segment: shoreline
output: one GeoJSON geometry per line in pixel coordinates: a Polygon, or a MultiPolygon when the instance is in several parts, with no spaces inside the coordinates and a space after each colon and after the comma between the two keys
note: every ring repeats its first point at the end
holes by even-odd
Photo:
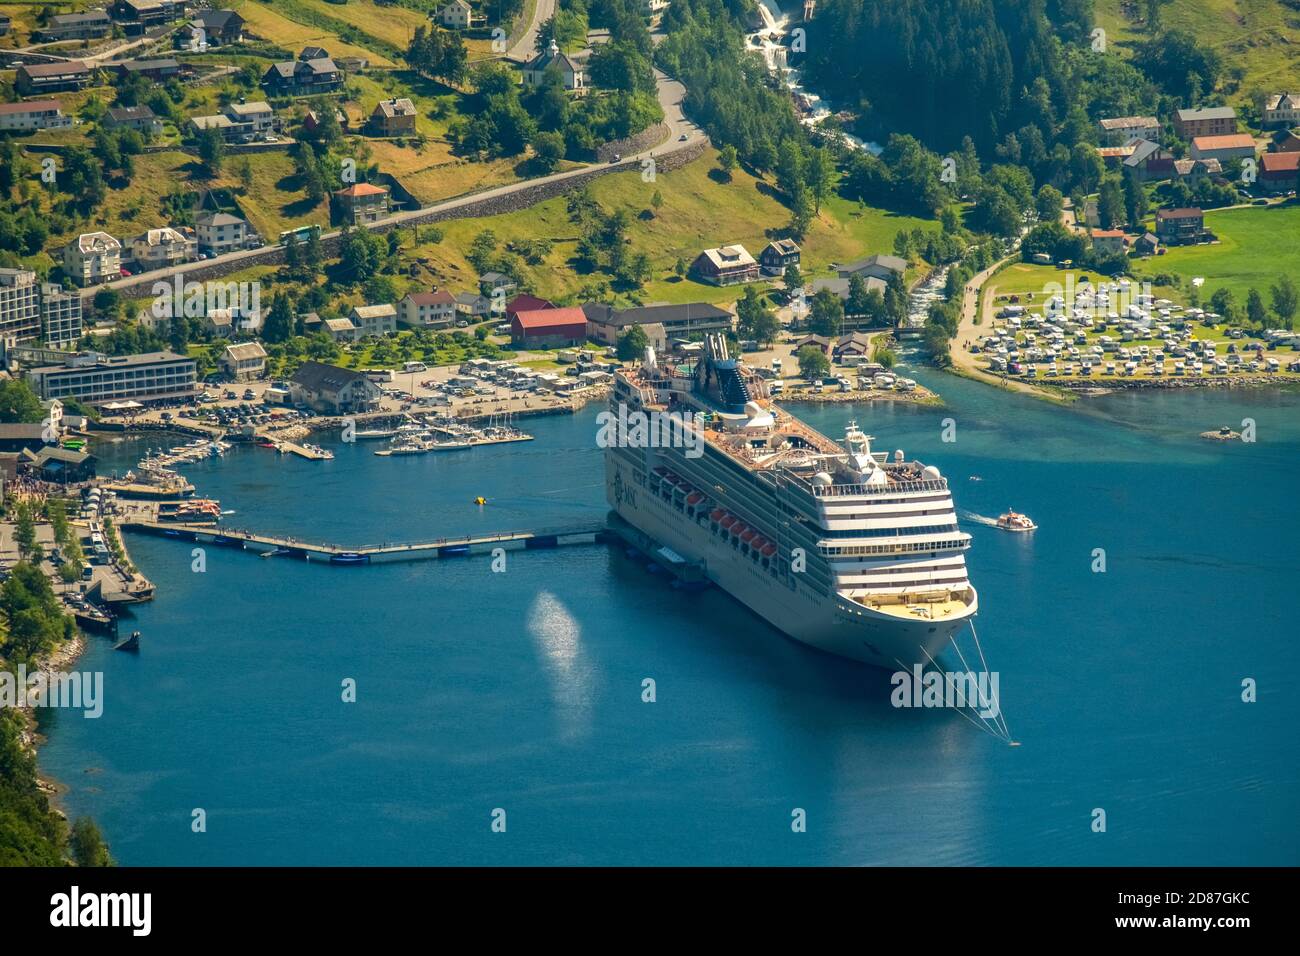
{"type": "MultiPolygon", "coordinates": [[[[46,742],[46,738],[39,728],[39,720],[31,705],[13,708],[20,716],[24,725],[19,737],[21,745],[36,759],[37,768],[36,781],[37,788],[51,798],[51,808],[66,821],[67,815],[62,806],[58,805],[57,798],[68,791],[68,787],[54,778],[45,775],[40,765],[40,746],[46,742]]],[[[87,636],[79,627],[74,636],[39,660],[39,671],[67,670],[80,659],[87,647],[87,636]]],[[[38,701],[40,695],[34,695],[38,701]]]]}

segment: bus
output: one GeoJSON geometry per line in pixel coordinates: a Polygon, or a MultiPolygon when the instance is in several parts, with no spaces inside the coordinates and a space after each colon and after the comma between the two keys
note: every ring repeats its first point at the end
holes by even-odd
{"type": "Polygon", "coordinates": [[[281,245],[285,245],[291,235],[297,242],[304,242],[310,239],[313,235],[318,239],[321,233],[321,227],[317,224],[310,224],[294,229],[281,232],[279,236],[279,241],[281,245]]]}

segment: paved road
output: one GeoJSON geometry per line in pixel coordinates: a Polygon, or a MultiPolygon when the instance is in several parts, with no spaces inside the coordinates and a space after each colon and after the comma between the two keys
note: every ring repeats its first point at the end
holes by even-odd
{"type": "Polygon", "coordinates": [[[978,363],[977,356],[969,352],[964,344],[991,330],[996,286],[990,286],[984,304],[984,314],[980,324],[975,323],[981,290],[987,280],[1007,262],[1017,258],[1018,253],[996,263],[972,278],[964,289],[960,322],[956,334],[950,343],[949,350],[953,366],[969,376],[986,383],[1028,394],[1043,396],[1053,396],[1050,392],[1018,379],[997,375],[989,372],[978,363]]]}
{"type": "Polygon", "coordinates": [[[556,0],[537,0],[531,21],[518,40],[506,54],[508,58],[522,62],[529,60],[536,54],[536,39],[541,25],[554,16],[556,0]]]}

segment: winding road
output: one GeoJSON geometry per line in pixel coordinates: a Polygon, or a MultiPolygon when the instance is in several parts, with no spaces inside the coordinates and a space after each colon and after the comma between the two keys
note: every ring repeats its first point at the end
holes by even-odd
{"type": "MultiPolygon", "coordinates": [[[[642,161],[707,141],[707,135],[686,116],[682,107],[687,91],[682,84],[656,69],[657,94],[669,133],[667,140],[638,153],[623,157],[615,164],[589,163],[573,169],[464,195],[415,209],[400,212],[364,227],[373,230],[404,224],[437,211],[452,211],[488,200],[529,190],[539,185],[564,181],[590,174],[594,169],[631,171],[641,169],[642,161]]],[[[144,286],[176,276],[236,263],[246,266],[256,266],[260,260],[272,257],[280,247],[278,243],[269,243],[264,246],[123,278],[104,284],[108,288],[123,289],[144,286]]],[[[538,0],[537,11],[554,8],[554,0],[538,0]]],[[[321,233],[322,240],[340,236],[340,229],[321,233]]],[[[82,290],[83,299],[93,295],[99,285],[82,290]]],[[[535,14],[532,32],[545,18],[538,20],[535,14]]]]}

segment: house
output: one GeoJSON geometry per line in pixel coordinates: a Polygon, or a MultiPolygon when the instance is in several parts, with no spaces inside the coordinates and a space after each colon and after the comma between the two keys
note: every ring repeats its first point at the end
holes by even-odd
{"type": "Polygon", "coordinates": [[[1123,254],[1125,250],[1125,232],[1121,229],[1094,229],[1091,234],[1093,247],[1099,254],[1106,255],[1123,254]]]}
{"type": "Polygon", "coordinates": [[[1133,176],[1140,182],[1156,181],[1169,178],[1173,175],[1173,161],[1171,155],[1157,143],[1141,140],[1134,143],[1134,151],[1122,162],[1122,169],[1133,176]]]}
{"type": "Polygon", "coordinates": [[[336,415],[376,410],[381,394],[380,387],[361,372],[308,360],[290,379],[291,398],[295,404],[305,404],[318,413],[336,415]]]}
{"type": "Polygon", "coordinates": [[[32,96],[47,92],[67,90],[79,90],[91,82],[91,70],[84,62],[78,61],[61,62],[36,64],[22,64],[16,70],[15,87],[22,96],[32,96]]]}
{"type": "Polygon", "coordinates": [[[1192,243],[1199,241],[1205,234],[1203,210],[1193,207],[1191,208],[1167,209],[1158,210],[1156,214],[1156,235],[1161,243],[1169,245],[1192,243]]]}
{"type": "Polygon", "coordinates": [[[511,276],[495,271],[490,271],[483,274],[479,280],[479,289],[482,294],[489,297],[495,303],[499,300],[502,304],[493,311],[504,312],[504,297],[517,289],[517,283],[511,276]]]}
{"type": "Polygon", "coordinates": [[[365,224],[372,223],[387,216],[389,211],[389,189],[368,183],[356,183],[333,193],[334,204],[337,219],[354,224],[365,224]]]}
{"type": "Polygon", "coordinates": [[[832,348],[831,340],[827,337],[819,335],[810,334],[797,341],[794,347],[794,352],[796,356],[803,348],[810,346],[816,348],[829,358],[832,348]]]}
{"type": "Polygon", "coordinates": [[[437,328],[450,326],[455,320],[455,297],[446,290],[408,294],[398,302],[398,319],[402,324],[413,327],[437,328]]]}
{"type": "Polygon", "coordinates": [[[106,115],[106,126],[110,128],[122,128],[133,129],[149,137],[156,137],[161,135],[163,131],[163,123],[148,106],[135,106],[108,108],[106,115]]]}
{"type": "Polygon", "coordinates": [[[707,303],[664,304],[622,309],[617,309],[601,303],[589,303],[582,307],[587,319],[587,335],[589,339],[612,345],[616,344],[620,335],[631,325],[641,325],[648,330],[652,326],[662,327],[667,338],[695,338],[707,333],[728,332],[732,329],[734,317],[731,312],[707,303]]]}
{"type": "Polygon", "coordinates": [[[215,256],[239,250],[245,247],[249,237],[247,221],[227,213],[209,212],[198,216],[195,221],[195,229],[200,252],[215,256]]]}
{"type": "Polygon", "coordinates": [[[27,131],[66,128],[73,126],[73,119],[61,113],[61,105],[59,101],[46,99],[14,103],[0,103],[0,131],[27,131]]]}
{"type": "Polygon", "coordinates": [[[256,342],[246,342],[226,345],[221,355],[218,363],[221,369],[233,382],[244,382],[260,379],[265,375],[267,353],[261,344],[256,342]]]}
{"type": "Polygon", "coordinates": [[[1255,157],[1256,145],[1252,136],[1243,133],[1195,137],[1191,142],[1190,156],[1195,159],[1217,159],[1222,164],[1237,160],[1251,159],[1255,157]]]}
{"type": "Polygon", "coordinates": [[[412,135],[416,128],[416,109],[410,98],[397,98],[380,101],[376,106],[370,117],[370,125],[376,134],[386,136],[412,135]]]}
{"type": "Polygon", "coordinates": [[[431,14],[444,28],[463,30],[483,22],[486,18],[475,13],[471,5],[465,0],[453,0],[431,14]]]}
{"type": "Polygon", "coordinates": [[[226,108],[226,115],[239,124],[249,124],[254,138],[274,131],[276,127],[276,120],[272,107],[265,101],[233,103],[226,108]]]}
{"type": "Polygon", "coordinates": [[[696,258],[691,267],[691,272],[700,281],[720,286],[756,281],[759,277],[759,266],[750,253],[739,243],[705,250],[696,258]]]}
{"type": "Polygon", "coordinates": [[[171,78],[180,76],[184,71],[176,58],[155,58],[122,61],[111,65],[124,77],[139,75],[156,82],[163,82],[171,78]]]}
{"type": "Polygon", "coordinates": [[[1097,148],[1097,153],[1103,160],[1108,168],[1113,168],[1120,165],[1130,156],[1134,153],[1137,147],[1138,140],[1122,146],[1103,146],[1097,148]]]}
{"type": "Polygon", "coordinates": [[[905,273],[908,261],[898,256],[878,254],[838,267],[837,273],[840,278],[847,279],[856,274],[865,277],[874,277],[887,283],[896,276],[901,278],[905,273]]]}
{"type": "Polygon", "coordinates": [[[139,35],[147,28],[165,23],[177,18],[184,13],[184,0],[116,0],[110,8],[113,18],[123,23],[128,35],[139,35]]]}
{"type": "Polygon", "coordinates": [[[492,302],[487,297],[477,293],[469,292],[455,294],[455,306],[457,314],[472,320],[476,320],[489,316],[492,312],[492,302]]]}
{"type": "Polygon", "coordinates": [[[547,300],[524,293],[516,296],[506,303],[504,313],[506,320],[511,321],[518,312],[545,309],[555,308],[555,304],[547,300]]]}
{"type": "Polygon", "coordinates": [[[587,318],[582,309],[577,307],[567,307],[519,311],[511,321],[511,339],[514,346],[524,348],[546,348],[581,345],[586,339],[587,318]]]}
{"type": "Polygon", "coordinates": [[[302,329],[304,335],[311,335],[322,330],[323,325],[322,320],[318,313],[313,311],[299,314],[296,318],[297,325],[302,329]]]}
{"type": "Polygon", "coordinates": [[[1222,165],[1218,159],[1211,158],[1209,159],[1184,159],[1174,160],[1174,172],[1178,179],[1194,186],[1207,178],[1220,177],[1223,172],[1222,165]]]}
{"type": "Polygon", "coordinates": [[[322,47],[314,45],[308,45],[299,52],[297,59],[300,61],[308,61],[329,58],[330,56],[328,51],[322,47]]]}
{"type": "Polygon", "coordinates": [[[112,28],[112,22],[107,13],[102,10],[83,13],[53,15],[47,24],[33,32],[33,38],[40,42],[93,39],[107,36],[112,28]]]}
{"type": "Polygon", "coordinates": [[[1298,170],[1300,170],[1300,152],[1287,152],[1283,153],[1266,153],[1261,158],[1257,182],[1262,189],[1272,194],[1283,193],[1300,188],[1297,182],[1298,170]]]}
{"type": "Polygon", "coordinates": [[[1237,132],[1237,123],[1235,111],[1232,107],[1214,107],[1201,109],[1180,109],[1176,111],[1174,118],[1175,129],[1183,139],[1189,140],[1201,136],[1211,136],[1232,134],[1237,132]]]}
{"type": "Polygon", "coordinates": [[[351,309],[348,317],[356,328],[359,336],[379,336],[395,333],[397,329],[397,311],[392,303],[374,305],[356,306],[351,309]]]}
{"type": "Polygon", "coordinates": [[[143,267],[146,271],[175,265],[194,259],[197,253],[197,242],[195,238],[171,227],[151,229],[127,241],[130,258],[143,267]]]}
{"type": "Polygon", "coordinates": [[[242,38],[242,30],[245,20],[234,10],[206,10],[198,13],[191,22],[193,29],[202,31],[199,42],[212,46],[217,46],[240,42],[242,38]]]}
{"type": "Polygon", "coordinates": [[[1149,256],[1158,254],[1160,246],[1160,242],[1158,238],[1154,233],[1147,232],[1134,241],[1133,246],[1134,251],[1143,256],[1149,256]]]}
{"type": "Polygon", "coordinates": [[[522,82],[525,87],[536,87],[543,83],[547,70],[559,70],[565,90],[580,91],[585,89],[587,82],[585,67],[581,62],[561,52],[553,38],[548,49],[532,58],[522,68],[522,82]]]}
{"type": "Polygon", "coordinates": [[[1292,128],[1300,125],[1300,94],[1285,92],[1269,96],[1262,112],[1262,124],[1265,128],[1276,127],[1292,128]]]}
{"type": "Polygon", "coordinates": [[[328,56],[307,60],[284,61],[273,64],[267,71],[261,82],[273,95],[310,95],[332,91],[341,87],[344,79],[343,73],[328,56]]]}
{"type": "Polygon", "coordinates": [[[1116,146],[1126,144],[1132,139],[1137,138],[1154,142],[1158,140],[1160,131],[1160,124],[1157,118],[1152,116],[1129,116],[1099,120],[1103,142],[1116,146]]]}
{"type": "Polygon", "coordinates": [[[1276,133],[1268,147],[1270,152],[1300,152],[1300,133],[1291,130],[1276,133]]]}
{"type": "Polygon", "coordinates": [[[28,474],[42,481],[64,484],[86,481],[95,478],[97,458],[85,451],[78,451],[54,445],[48,445],[35,452],[25,449],[19,458],[20,463],[25,465],[28,474]]]}
{"type": "Polygon", "coordinates": [[[251,103],[231,103],[222,114],[198,116],[191,117],[190,123],[195,131],[218,129],[226,142],[247,142],[264,138],[276,129],[276,120],[272,109],[264,100],[251,103]]]}
{"type": "Polygon", "coordinates": [[[832,349],[834,361],[841,362],[848,356],[867,356],[871,349],[871,337],[861,332],[856,331],[840,336],[832,349]]]}
{"type": "Polygon", "coordinates": [[[320,330],[335,341],[354,341],[358,334],[358,330],[354,323],[348,318],[321,319],[320,330]]]}
{"type": "Polygon", "coordinates": [[[801,253],[800,248],[794,240],[786,238],[771,241],[760,253],[759,260],[762,273],[770,275],[781,275],[789,265],[799,266],[801,253]]]}
{"type": "Polygon", "coordinates": [[[40,448],[44,443],[45,426],[39,422],[34,423],[0,423],[0,451],[7,453],[19,452],[26,448],[40,448]]]}
{"type": "MultiPolygon", "coordinates": [[[[819,278],[805,284],[804,291],[805,298],[809,301],[820,292],[827,291],[834,295],[843,303],[845,315],[841,325],[843,331],[869,328],[876,324],[874,317],[859,310],[855,310],[850,302],[851,292],[851,279],[835,277],[836,278],[819,278]]],[[[887,289],[887,282],[875,276],[862,276],[866,291],[877,290],[883,295],[887,289]]]]}
{"type": "Polygon", "coordinates": [[[63,249],[63,269],[66,277],[84,287],[92,284],[118,279],[121,275],[121,243],[106,232],[94,232],[81,235],[63,249]]]}
{"type": "MultiPolygon", "coordinates": [[[[305,115],[303,121],[303,129],[308,132],[313,132],[320,127],[323,118],[314,110],[308,110],[305,115]]],[[[347,116],[342,110],[334,109],[334,116],[340,128],[344,130],[348,129],[349,120],[347,116]]]]}
{"type": "Polygon", "coordinates": [[[341,56],[334,59],[339,69],[345,74],[358,74],[363,72],[369,68],[370,62],[368,58],[357,56],[341,56]]]}

